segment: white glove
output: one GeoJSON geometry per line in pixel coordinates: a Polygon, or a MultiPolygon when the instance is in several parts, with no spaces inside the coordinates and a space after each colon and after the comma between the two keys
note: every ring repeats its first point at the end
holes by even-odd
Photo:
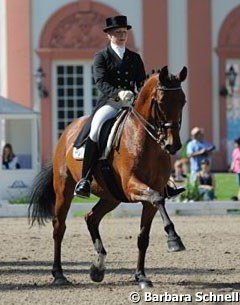
{"type": "Polygon", "coordinates": [[[118,95],[118,96],[122,102],[130,104],[131,103],[134,96],[134,93],[132,91],[128,90],[123,90],[119,92],[118,95]]]}

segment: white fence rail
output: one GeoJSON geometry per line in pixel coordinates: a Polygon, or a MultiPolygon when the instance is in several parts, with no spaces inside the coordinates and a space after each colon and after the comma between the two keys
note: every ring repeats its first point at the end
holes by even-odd
{"type": "MultiPolygon", "coordinates": [[[[234,201],[224,202],[220,201],[200,202],[189,202],[185,203],[177,202],[170,202],[170,201],[166,203],[167,210],[170,215],[235,215],[240,215],[240,201],[234,201]]],[[[0,201],[0,217],[26,217],[28,209],[28,204],[9,204],[8,201],[0,201]]],[[[142,208],[142,204],[125,203],[121,203],[114,211],[109,214],[113,217],[133,217],[141,215],[142,208]]],[[[70,210],[69,217],[82,216],[88,212],[92,208],[94,204],[84,203],[86,204],[72,204],[70,210]]]]}

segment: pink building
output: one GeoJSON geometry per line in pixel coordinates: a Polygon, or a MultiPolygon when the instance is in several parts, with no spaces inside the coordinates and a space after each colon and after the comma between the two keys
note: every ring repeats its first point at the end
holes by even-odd
{"type": "Polygon", "coordinates": [[[45,162],[50,159],[55,144],[64,127],[76,117],[90,113],[95,102],[96,94],[92,79],[92,60],[94,53],[105,46],[106,38],[102,31],[106,17],[120,14],[127,15],[129,23],[133,26],[129,40],[129,47],[138,51],[143,57],[147,70],[168,65],[171,72],[176,73],[185,65],[189,68],[188,79],[184,87],[188,103],[184,111],[183,124],[181,134],[184,143],[189,137],[191,128],[195,126],[205,127],[206,140],[215,144],[217,148],[214,157],[214,169],[226,171],[229,161],[228,155],[232,147],[232,139],[240,135],[240,77],[240,0],[133,0],[101,0],[97,1],[81,0],[76,1],[64,0],[41,1],[35,0],[2,0],[0,4],[0,95],[18,102],[22,105],[40,113],[40,144],[42,161],[45,162]],[[47,93],[40,98],[34,75],[40,67],[44,73],[43,86],[47,93]],[[229,89],[226,72],[232,66],[237,74],[233,85],[229,89]],[[226,95],[226,86],[232,94],[226,95]]]}

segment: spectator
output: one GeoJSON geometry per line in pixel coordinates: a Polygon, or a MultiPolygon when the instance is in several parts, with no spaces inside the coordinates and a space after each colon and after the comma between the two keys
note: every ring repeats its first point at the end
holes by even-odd
{"type": "Polygon", "coordinates": [[[214,200],[215,196],[215,178],[210,169],[210,163],[208,159],[203,159],[201,162],[201,170],[197,175],[197,182],[199,193],[203,196],[203,200],[207,201],[214,200]]]}
{"type": "Polygon", "coordinates": [[[204,141],[204,134],[203,129],[198,127],[194,127],[191,132],[191,135],[192,139],[187,145],[187,154],[189,159],[190,157],[190,167],[191,177],[191,181],[193,184],[196,180],[197,173],[201,170],[201,161],[204,159],[209,159],[211,153],[215,148],[216,147],[204,141]]]}
{"type": "Polygon", "coordinates": [[[238,194],[237,198],[235,195],[233,198],[235,200],[240,200],[240,138],[238,138],[234,140],[234,148],[232,154],[231,171],[235,173],[236,173],[238,188],[238,194]]]}
{"type": "Polygon", "coordinates": [[[185,175],[187,175],[189,172],[189,159],[187,153],[187,147],[188,143],[192,140],[191,139],[190,137],[182,146],[182,148],[180,149],[178,154],[180,159],[181,159],[182,163],[183,170],[185,175]]]}
{"type": "Polygon", "coordinates": [[[181,160],[176,160],[174,164],[174,170],[172,175],[172,179],[176,185],[177,186],[183,186],[185,185],[185,181],[187,177],[187,176],[184,172],[183,161],[181,160]]]}
{"type": "Polygon", "coordinates": [[[18,162],[18,157],[13,153],[13,149],[11,144],[7,143],[4,147],[3,149],[2,158],[2,169],[18,169],[20,168],[20,164],[18,162]]]}

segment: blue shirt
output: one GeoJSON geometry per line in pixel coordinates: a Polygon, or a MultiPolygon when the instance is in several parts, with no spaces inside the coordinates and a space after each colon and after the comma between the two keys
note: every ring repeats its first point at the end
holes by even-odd
{"type": "MultiPolygon", "coordinates": [[[[203,141],[201,141],[201,142],[195,139],[194,139],[187,144],[187,155],[189,156],[193,153],[200,151],[200,150],[212,147],[212,145],[203,141]]],[[[201,170],[201,161],[204,159],[208,159],[209,161],[209,155],[200,155],[198,156],[190,157],[190,169],[191,173],[195,173],[201,170]]]]}

